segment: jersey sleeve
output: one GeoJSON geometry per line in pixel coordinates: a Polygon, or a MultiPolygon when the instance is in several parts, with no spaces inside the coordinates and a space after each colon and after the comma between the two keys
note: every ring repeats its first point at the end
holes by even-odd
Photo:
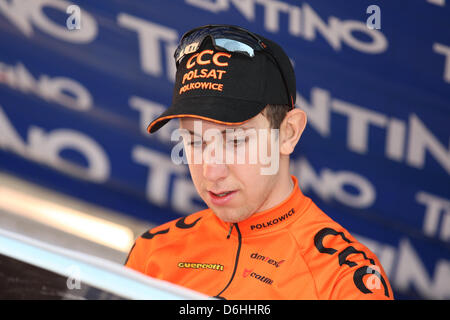
{"type": "Polygon", "coordinates": [[[125,262],[125,266],[145,274],[146,272],[146,266],[147,262],[152,250],[151,247],[151,241],[147,240],[141,236],[136,239],[136,240],[129,253],[127,258],[125,262]]]}
{"type": "Polygon", "coordinates": [[[339,267],[338,276],[335,282],[330,298],[334,300],[393,300],[393,293],[386,275],[381,265],[376,257],[365,247],[358,243],[353,243],[341,252],[339,263],[343,263],[339,267]]]}
{"type": "Polygon", "coordinates": [[[343,228],[337,225],[327,226],[316,231],[313,240],[314,244],[310,248],[308,254],[308,260],[315,283],[317,288],[319,299],[344,300],[386,300],[393,299],[393,294],[386,274],[376,256],[369,249],[354,238],[343,228]]]}

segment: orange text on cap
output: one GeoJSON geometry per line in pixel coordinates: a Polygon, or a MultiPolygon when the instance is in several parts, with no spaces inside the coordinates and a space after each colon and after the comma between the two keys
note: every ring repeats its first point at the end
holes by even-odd
{"type": "Polygon", "coordinates": [[[224,62],[223,59],[224,58],[220,59],[223,61],[218,60],[222,57],[228,58],[232,57],[230,53],[222,52],[216,52],[214,55],[212,50],[207,49],[193,55],[188,59],[186,65],[187,69],[190,69],[195,66],[195,64],[203,65],[207,65],[211,63],[211,60],[206,57],[207,55],[211,56],[212,54],[212,63],[220,67],[224,67],[228,66],[228,62],[224,62]]]}

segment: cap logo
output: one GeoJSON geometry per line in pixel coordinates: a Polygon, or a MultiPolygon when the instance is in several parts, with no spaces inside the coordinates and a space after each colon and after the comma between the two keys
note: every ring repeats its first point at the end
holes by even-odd
{"type": "Polygon", "coordinates": [[[190,69],[196,65],[196,64],[201,65],[207,65],[211,63],[211,62],[210,58],[206,60],[202,58],[207,55],[212,56],[212,60],[213,64],[220,67],[224,67],[228,66],[228,62],[225,62],[224,59],[226,58],[230,59],[231,55],[230,53],[222,52],[216,52],[215,55],[213,50],[211,50],[207,49],[193,55],[187,60],[186,65],[186,69],[190,69]]]}
{"type": "Polygon", "coordinates": [[[198,42],[193,42],[185,47],[183,51],[182,49],[178,55],[177,60],[183,56],[197,51],[199,47],[200,43],[198,42]]]}
{"type": "Polygon", "coordinates": [[[181,94],[193,90],[206,90],[223,91],[223,83],[208,82],[212,80],[222,80],[223,76],[228,72],[226,70],[213,68],[206,68],[189,70],[196,66],[204,66],[206,67],[210,65],[223,68],[229,66],[228,59],[232,57],[231,53],[223,52],[215,52],[209,49],[206,49],[189,57],[186,62],[186,67],[187,71],[182,75],[181,87],[179,90],[179,94],[181,94]],[[208,81],[200,81],[188,83],[185,82],[193,80],[196,79],[210,80],[208,81]]]}

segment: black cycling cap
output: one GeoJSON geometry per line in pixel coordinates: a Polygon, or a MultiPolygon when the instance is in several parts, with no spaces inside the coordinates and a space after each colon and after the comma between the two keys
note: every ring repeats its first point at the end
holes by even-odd
{"type": "Polygon", "coordinates": [[[286,104],[294,108],[296,96],[296,82],[293,68],[288,57],[281,47],[274,42],[237,26],[225,25],[208,25],[190,30],[183,36],[177,49],[174,54],[177,66],[176,76],[171,107],[150,123],[147,129],[150,134],[156,131],[173,118],[192,117],[229,125],[237,125],[245,122],[257,115],[269,104],[286,104]]]}

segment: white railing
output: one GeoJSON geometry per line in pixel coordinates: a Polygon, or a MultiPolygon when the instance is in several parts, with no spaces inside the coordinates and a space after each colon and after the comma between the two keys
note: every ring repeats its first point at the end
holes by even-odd
{"type": "Polygon", "coordinates": [[[15,259],[56,273],[69,279],[74,276],[74,270],[77,270],[75,280],[127,299],[173,300],[186,299],[210,299],[207,296],[162,280],[154,279],[116,263],[103,259],[52,245],[8,231],[0,229],[0,254],[11,257],[15,259]]]}

